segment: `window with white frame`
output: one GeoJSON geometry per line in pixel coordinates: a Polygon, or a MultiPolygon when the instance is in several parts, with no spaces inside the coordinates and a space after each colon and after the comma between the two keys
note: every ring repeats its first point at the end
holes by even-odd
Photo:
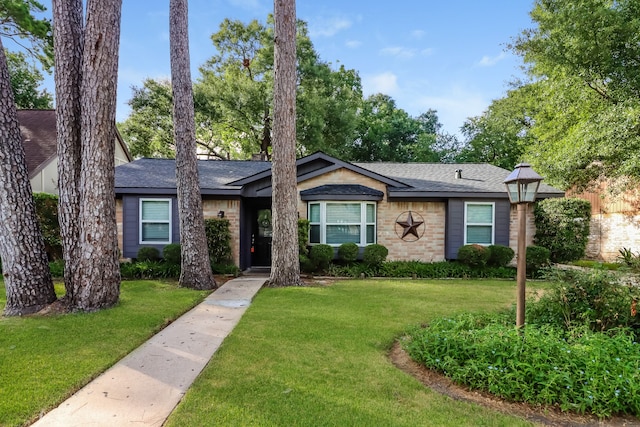
{"type": "Polygon", "coordinates": [[[323,201],[308,203],[308,218],[310,222],[310,233],[309,244],[315,244],[322,243],[337,246],[343,243],[352,242],[362,246],[375,243],[376,233],[376,204],[365,202],[338,202],[323,201]]]}
{"type": "Polygon", "coordinates": [[[140,237],[139,242],[142,244],[167,244],[171,243],[171,233],[172,229],[171,218],[171,199],[140,199],[140,237]]]}
{"type": "Polygon", "coordinates": [[[465,244],[493,245],[494,241],[494,233],[495,203],[465,202],[465,244]]]}

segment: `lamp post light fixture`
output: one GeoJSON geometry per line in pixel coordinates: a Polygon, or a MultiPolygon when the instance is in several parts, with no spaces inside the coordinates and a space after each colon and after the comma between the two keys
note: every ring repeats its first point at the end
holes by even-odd
{"type": "Polygon", "coordinates": [[[526,229],[527,205],[535,201],[539,186],[543,178],[533,170],[529,164],[520,162],[504,181],[511,204],[517,204],[518,220],[519,224],[518,237],[517,264],[517,296],[516,319],[516,326],[520,328],[524,326],[525,318],[526,263],[526,229]]]}

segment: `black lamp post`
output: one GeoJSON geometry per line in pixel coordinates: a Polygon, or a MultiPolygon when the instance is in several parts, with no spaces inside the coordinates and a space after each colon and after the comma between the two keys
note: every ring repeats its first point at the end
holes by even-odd
{"type": "Polygon", "coordinates": [[[518,237],[517,266],[517,302],[516,325],[519,328],[523,326],[525,321],[525,301],[526,279],[526,224],[527,204],[535,201],[539,186],[543,178],[534,171],[529,164],[523,163],[516,165],[514,171],[504,180],[511,204],[517,204],[519,226],[518,237]]]}

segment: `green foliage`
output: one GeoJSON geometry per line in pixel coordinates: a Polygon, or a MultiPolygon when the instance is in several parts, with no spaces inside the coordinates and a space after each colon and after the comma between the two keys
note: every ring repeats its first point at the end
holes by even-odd
{"type": "Polygon", "coordinates": [[[640,269],[640,253],[634,253],[631,249],[627,248],[621,248],[618,255],[616,260],[618,264],[631,269],[635,271],[640,269]]]}
{"type": "Polygon", "coordinates": [[[5,50],[6,59],[13,93],[16,106],[19,109],[49,109],[53,108],[53,96],[46,89],[40,90],[39,88],[44,81],[41,71],[35,66],[29,63],[25,54],[21,52],[10,52],[5,50]]]}
{"type": "Polygon", "coordinates": [[[181,265],[181,245],[177,243],[167,244],[169,245],[164,246],[163,251],[163,260],[167,263],[175,265],[181,265]]]}
{"type": "Polygon", "coordinates": [[[139,248],[137,253],[136,260],[142,262],[146,261],[150,261],[154,262],[160,260],[160,253],[158,249],[154,247],[150,246],[143,246],[139,248]]]}
{"type": "Polygon", "coordinates": [[[0,36],[10,38],[19,38],[23,40],[27,40],[31,46],[25,48],[28,52],[39,60],[48,71],[53,64],[53,36],[51,23],[49,19],[37,19],[34,15],[40,15],[47,10],[44,5],[35,0],[0,0],[0,36]]]}
{"type": "Polygon", "coordinates": [[[212,218],[205,220],[205,230],[210,259],[212,264],[230,264],[232,261],[230,224],[228,219],[224,218],[212,218]]]}
{"type": "Polygon", "coordinates": [[[121,263],[120,266],[121,277],[124,279],[134,280],[139,279],[177,279],[180,275],[180,264],[173,264],[164,262],[157,260],[142,260],[138,259],[137,261],[121,263]]]}
{"type": "Polygon", "coordinates": [[[546,248],[539,246],[534,245],[526,247],[526,267],[528,275],[535,277],[539,273],[541,269],[549,265],[550,263],[550,251],[546,248]]]}
{"type": "Polygon", "coordinates": [[[372,245],[365,246],[363,254],[363,263],[368,266],[374,267],[378,267],[382,265],[388,255],[388,249],[384,246],[380,244],[370,244],[372,245]]]}
{"type": "Polygon", "coordinates": [[[538,202],[534,209],[536,232],[534,239],[536,245],[543,246],[550,250],[550,259],[554,262],[562,262],[573,261],[584,257],[589,235],[591,209],[589,201],[576,198],[550,198],[538,202]]]}
{"type": "Polygon", "coordinates": [[[305,256],[309,254],[308,246],[309,244],[309,233],[310,221],[306,219],[298,219],[298,234],[299,254],[305,256]]]}
{"type": "Polygon", "coordinates": [[[39,227],[42,233],[45,244],[45,249],[47,253],[49,260],[57,260],[62,258],[62,243],[60,234],[60,230],[57,207],[58,201],[58,196],[46,193],[34,193],[33,195],[39,227]]]}
{"type": "Polygon", "coordinates": [[[52,277],[57,278],[64,278],[64,265],[65,265],[63,260],[57,260],[49,262],[49,266],[52,277]]]}
{"type": "Polygon", "coordinates": [[[347,242],[340,245],[338,249],[338,258],[343,261],[349,263],[356,261],[359,253],[359,247],[356,243],[352,242],[347,242]]]}
{"type": "Polygon", "coordinates": [[[324,244],[318,244],[311,247],[310,255],[310,259],[316,269],[325,270],[328,268],[330,263],[334,256],[334,250],[331,246],[324,244]]]}
{"type": "Polygon", "coordinates": [[[490,258],[491,254],[490,250],[486,247],[481,245],[475,244],[465,245],[459,248],[457,256],[457,260],[462,263],[471,267],[478,268],[486,266],[490,258]]]}
{"type": "Polygon", "coordinates": [[[549,324],[569,330],[575,327],[585,326],[595,332],[610,330],[623,327],[640,326],[640,318],[632,312],[635,305],[634,301],[640,300],[640,291],[637,287],[621,283],[619,276],[604,270],[592,269],[588,271],[551,269],[544,277],[553,284],[550,289],[546,290],[539,300],[528,305],[527,312],[528,323],[549,324]]]}
{"type": "Polygon", "coordinates": [[[490,266],[499,267],[506,267],[513,259],[515,254],[514,250],[507,246],[501,245],[490,245],[488,247],[490,254],[487,264],[490,266]]]}
{"type": "Polygon", "coordinates": [[[241,272],[239,268],[235,265],[229,263],[219,264],[211,263],[212,272],[215,274],[231,275],[237,277],[241,272]]]}
{"type": "Polygon", "coordinates": [[[303,255],[302,253],[299,257],[301,271],[305,272],[306,273],[313,273],[315,269],[315,265],[314,264],[311,260],[308,255],[303,255]]]}
{"type": "Polygon", "coordinates": [[[533,405],[558,406],[561,410],[594,414],[602,418],[619,413],[640,415],[640,377],[638,373],[638,345],[633,335],[624,329],[612,336],[583,329],[570,333],[545,325],[528,324],[523,333],[513,327],[511,316],[466,314],[453,318],[430,320],[428,328],[415,328],[409,332],[410,337],[403,344],[413,359],[448,376],[454,381],[498,396],[511,401],[526,402],[533,405]]]}

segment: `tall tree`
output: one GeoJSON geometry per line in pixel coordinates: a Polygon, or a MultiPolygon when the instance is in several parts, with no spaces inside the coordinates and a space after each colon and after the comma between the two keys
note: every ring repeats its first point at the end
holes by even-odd
{"type": "Polygon", "coordinates": [[[66,300],[70,303],[76,300],[75,294],[81,285],[76,277],[79,270],[78,265],[80,257],[79,248],[80,237],[79,232],[80,201],[81,139],[81,98],[83,43],[83,0],[53,0],[54,38],[54,51],[56,67],[54,73],[55,89],[57,97],[56,110],[56,122],[58,165],[58,184],[59,194],[58,213],[65,266],[64,277],[66,292],[66,300]]]}
{"type": "Polygon", "coordinates": [[[180,282],[181,286],[197,289],[211,289],[216,287],[209,260],[204,223],[198,173],[195,137],[194,109],[190,69],[188,31],[188,13],[187,0],[170,0],[170,42],[173,101],[174,135],[176,150],[176,172],[180,227],[181,253],[181,267],[180,282]]]}
{"type": "Polygon", "coordinates": [[[42,73],[35,65],[29,63],[25,54],[21,52],[10,52],[5,50],[14,98],[16,105],[18,109],[51,109],[53,106],[53,96],[45,89],[40,89],[40,86],[44,80],[42,73]]]}
{"type": "Polygon", "coordinates": [[[61,1],[54,6],[54,22],[56,36],[60,36],[60,50],[56,54],[62,61],[69,60],[68,67],[61,67],[56,72],[57,100],[63,106],[58,112],[59,152],[62,158],[64,176],[59,184],[66,200],[73,204],[78,200],[78,210],[73,206],[60,210],[65,217],[61,218],[64,258],[71,261],[65,274],[67,294],[65,298],[71,310],[91,311],[112,306],[118,301],[120,284],[114,186],[115,116],[119,38],[120,30],[121,0],[87,0],[86,24],[82,27],[82,1],[61,1]],[[77,235],[77,246],[68,241],[77,235]],[[79,186],[75,188],[72,180],[79,178],[79,186]],[[79,213],[75,223],[71,215],[75,212],[79,213]],[[72,86],[80,87],[79,94],[72,86]]]}
{"type": "Polygon", "coordinates": [[[270,286],[293,286],[301,284],[298,251],[297,214],[296,131],[296,17],[295,0],[274,0],[275,36],[274,67],[274,108],[272,182],[272,216],[273,226],[272,259],[270,286]]]}
{"type": "MultiPolygon", "coordinates": [[[[34,203],[25,160],[25,156],[4,48],[0,37],[0,256],[2,260],[7,300],[4,315],[20,315],[34,313],[56,300],[43,239],[38,227],[34,203]]],[[[3,0],[0,4],[0,28],[3,37],[15,30],[18,34],[40,28],[44,31],[43,36],[47,38],[48,25],[41,26],[32,14],[28,4],[18,5],[3,0]]]]}

